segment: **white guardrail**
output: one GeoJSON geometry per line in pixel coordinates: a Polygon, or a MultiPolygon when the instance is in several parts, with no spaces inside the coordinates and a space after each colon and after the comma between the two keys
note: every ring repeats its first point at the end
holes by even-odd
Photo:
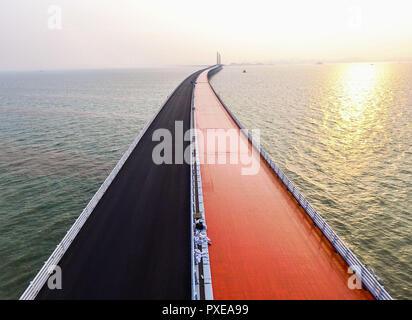
{"type": "Polygon", "coordinates": [[[119,161],[93,197],[61,241],[35,277],[21,296],[19,300],[31,300],[35,299],[38,293],[49,278],[50,274],[53,270],[53,266],[59,265],[58,264],[72,242],[107,190],[137,145],[144,134],[157,116],[169,100],[180,86],[180,83],[171,94],[168,96],[159,109],[140,132],[128,149],[123,155],[119,161]]]}
{"type": "MultiPolygon", "coordinates": [[[[371,272],[360,261],[350,249],[333,230],[329,225],[313,207],[300,191],[296,187],[292,182],[260,145],[256,143],[252,136],[247,131],[247,137],[254,147],[255,149],[259,151],[261,156],[268,164],[302,207],[311,218],[315,224],[322,232],[346,262],[362,281],[367,288],[377,300],[393,300],[390,295],[371,272]]],[[[216,92],[210,83],[209,83],[216,96],[229,114],[241,129],[245,129],[244,127],[226,105],[216,92]]],[[[213,74],[219,71],[222,67],[220,66],[211,70],[213,74]]]]}
{"type": "Polygon", "coordinates": [[[191,106],[191,127],[193,134],[191,141],[191,158],[190,173],[191,195],[191,251],[192,285],[192,300],[200,300],[204,296],[204,300],[213,300],[213,293],[208,246],[207,228],[205,216],[200,165],[196,128],[196,120],[194,112],[195,108],[194,103],[194,93],[195,89],[193,87],[191,106]],[[201,221],[204,226],[203,230],[196,230],[196,220],[201,221]],[[197,219],[195,217],[196,213],[200,213],[201,217],[197,219]],[[201,250],[197,249],[200,244],[201,250]],[[201,287],[201,281],[204,286],[201,287]]]}

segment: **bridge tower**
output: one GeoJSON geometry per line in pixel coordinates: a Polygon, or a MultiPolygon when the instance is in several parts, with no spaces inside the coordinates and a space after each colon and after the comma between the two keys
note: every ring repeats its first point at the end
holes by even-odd
{"type": "Polygon", "coordinates": [[[215,64],[220,65],[221,63],[221,56],[219,52],[217,52],[217,63],[215,64]]]}

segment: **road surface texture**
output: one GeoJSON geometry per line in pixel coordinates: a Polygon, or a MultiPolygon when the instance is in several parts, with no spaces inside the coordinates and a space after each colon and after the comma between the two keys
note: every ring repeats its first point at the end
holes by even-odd
{"type": "MultiPolygon", "coordinates": [[[[59,264],[62,269],[62,290],[49,290],[46,282],[36,299],[191,299],[190,221],[190,164],[157,165],[152,162],[152,150],[160,142],[152,141],[152,132],[159,127],[169,129],[174,135],[175,121],[184,120],[184,131],[190,129],[190,119],[191,99],[193,87],[191,81],[195,80],[200,71],[185,79],[165,105],[148,129],[64,255],[59,264]]],[[[184,149],[189,144],[185,142],[184,149]]]]}

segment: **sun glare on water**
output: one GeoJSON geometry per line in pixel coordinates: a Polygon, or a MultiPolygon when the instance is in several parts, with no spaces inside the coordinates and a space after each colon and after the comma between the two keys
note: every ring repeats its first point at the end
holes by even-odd
{"type": "Polygon", "coordinates": [[[365,113],[373,112],[373,110],[369,110],[373,107],[373,100],[375,97],[379,74],[376,65],[361,63],[363,64],[352,64],[346,65],[342,71],[341,86],[342,93],[345,100],[340,109],[340,114],[343,121],[348,122],[345,124],[359,125],[362,120],[364,119],[365,113]]]}
{"type": "Polygon", "coordinates": [[[330,152],[335,155],[327,160],[335,163],[330,167],[337,171],[334,173],[344,181],[350,176],[354,177],[362,175],[368,163],[360,159],[368,158],[372,161],[376,160],[375,151],[384,146],[390,139],[386,129],[388,117],[387,107],[392,98],[391,91],[384,89],[387,81],[385,77],[388,66],[383,64],[356,63],[340,65],[335,72],[328,80],[330,84],[331,91],[323,97],[324,101],[322,105],[322,125],[319,129],[319,138],[330,152]]]}

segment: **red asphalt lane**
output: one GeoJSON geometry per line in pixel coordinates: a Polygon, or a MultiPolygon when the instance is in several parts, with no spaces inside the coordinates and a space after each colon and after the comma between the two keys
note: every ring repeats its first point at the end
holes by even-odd
{"type": "MultiPolygon", "coordinates": [[[[339,254],[335,253],[331,244],[314,225],[310,218],[263,159],[257,154],[254,159],[260,162],[260,167],[256,175],[241,175],[242,164],[201,164],[201,170],[206,221],[212,244],[209,249],[214,299],[374,299],[370,292],[362,289],[348,289],[348,266],[339,254]]],[[[237,125],[221,104],[211,88],[207,76],[209,69],[199,75],[195,89],[195,114],[198,128],[206,137],[206,130],[211,128],[240,130],[237,125]]],[[[216,154],[216,150],[199,143],[199,154],[206,159],[207,155],[216,154]]],[[[244,135],[242,140],[251,146],[244,135]]]]}

